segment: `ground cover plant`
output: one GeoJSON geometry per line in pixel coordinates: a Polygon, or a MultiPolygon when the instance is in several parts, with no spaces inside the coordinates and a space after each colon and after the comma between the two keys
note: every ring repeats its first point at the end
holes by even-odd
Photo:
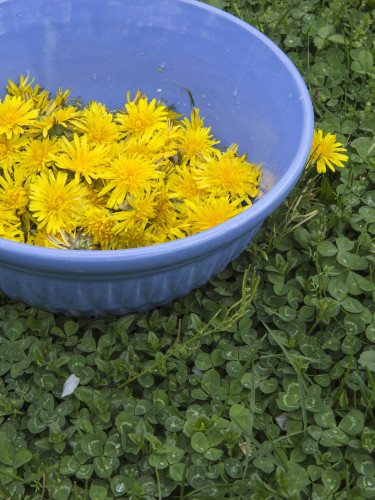
{"type": "Polygon", "coordinates": [[[375,93],[374,36],[374,1],[321,1],[211,0],[212,4],[242,18],[272,38],[294,61],[311,92],[318,128],[333,135],[347,148],[349,158],[345,167],[319,174],[315,166],[309,167],[287,201],[270,217],[242,255],[204,287],[171,304],[146,313],[91,319],[53,315],[0,296],[0,497],[10,499],[198,499],[358,499],[375,497],[375,294],[374,275],[375,253],[375,121],[373,109],[375,93]],[[80,381],[71,395],[61,397],[63,385],[73,373],[80,381]]]}

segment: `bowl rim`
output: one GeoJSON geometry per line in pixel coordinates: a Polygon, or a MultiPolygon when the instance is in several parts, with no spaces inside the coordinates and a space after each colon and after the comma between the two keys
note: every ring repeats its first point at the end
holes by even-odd
{"type": "Polygon", "coordinates": [[[7,262],[16,267],[41,269],[59,272],[83,273],[98,270],[98,264],[104,265],[103,272],[133,271],[137,268],[142,269],[160,266],[164,267],[167,260],[169,266],[188,261],[194,262],[200,255],[213,253],[219,249],[228,246],[236,239],[243,236],[256,226],[260,226],[263,222],[288,195],[301,175],[310,152],[314,128],[314,114],[310,96],[303,78],[289,57],[270,39],[251,25],[232,15],[210,5],[193,0],[172,0],[206,11],[223,18],[249,32],[267,46],[285,66],[300,93],[303,119],[303,129],[299,146],[287,171],[278,178],[276,184],[263,196],[255,201],[251,207],[240,214],[212,228],[184,238],[145,247],[114,250],[68,250],[36,246],[5,239],[0,237],[0,262],[7,262]]]}

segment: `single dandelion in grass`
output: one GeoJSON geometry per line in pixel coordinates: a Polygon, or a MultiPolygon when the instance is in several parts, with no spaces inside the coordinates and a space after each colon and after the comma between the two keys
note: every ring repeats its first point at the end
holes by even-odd
{"type": "Polygon", "coordinates": [[[314,130],[313,142],[312,145],[309,164],[316,164],[316,166],[318,173],[325,173],[327,165],[335,173],[335,166],[343,168],[344,166],[343,162],[348,161],[348,156],[342,153],[343,152],[347,151],[341,144],[336,142],[336,135],[328,133],[324,135],[322,130],[314,130]]]}
{"type": "Polygon", "coordinates": [[[6,95],[2,102],[0,99],[0,134],[5,134],[8,139],[15,135],[18,136],[24,132],[24,128],[32,124],[34,119],[39,115],[39,110],[35,109],[32,109],[33,105],[32,99],[25,102],[20,96],[12,96],[6,95]]]}
{"type": "Polygon", "coordinates": [[[45,228],[47,233],[57,234],[62,229],[67,231],[71,231],[75,229],[80,221],[84,208],[87,191],[86,187],[82,184],[74,180],[67,182],[68,173],[59,171],[55,177],[54,172],[50,171],[48,173],[42,172],[30,186],[30,202],[29,207],[30,211],[37,221],[39,230],[45,228]]]}
{"type": "Polygon", "coordinates": [[[233,198],[245,200],[247,204],[251,205],[251,198],[255,198],[258,193],[261,174],[260,167],[256,167],[255,164],[248,163],[245,156],[241,157],[237,155],[237,147],[234,145],[225,152],[217,151],[205,163],[201,163],[196,171],[195,177],[198,188],[209,190],[211,194],[220,197],[229,195],[233,198]]]}
{"type": "Polygon", "coordinates": [[[149,182],[158,178],[160,174],[155,170],[155,165],[148,160],[140,156],[135,155],[131,156],[125,155],[121,155],[112,161],[105,173],[101,177],[107,182],[98,195],[103,196],[110,192],[107,202],[108,208],[113,208],[117,205],[123,203],[128,193],[134,195],[145,187],[149,182]]]}
{"type": "Polygon", "coordinates": [[[140,136],[146,133],[162,129],[167,128],[168,114],[168,110],[163,104],[157,104],[155,98],[150,102],[143,95],[131,102],[128,94],[128,102],[125,106],[125,110],[116,114],[116,120],[119,125],[119,129],[122,135],[125,136],[132,134],[140,136]]]}
{"type": "Polygon", "coordinates": [[[75,175],[77,181],[83,176],[87,183],[91,185],[92,179],[96,179],[102,175],[106,168],[109,161],[109,151],[107,147],[103,145],[98,145],[90,143],[86,134],[79,136],[75,133],[72,141],[68,141],[66,137],[62,137],[61,150],[61,154],[56,159],[56,166],[61,169],[72,171],[75,175]]]}
{"type": "Polygon", "coordinates": [[[186,201],[187,209],[186,214],[191,226],[191,234],[209,229],[218,225],[243,212],[248,207],[241,207],[241,200],[231,201],[227,195],[223,197],[209,197],[202,200],[198,199],[194,202],[190,201],[186,201]]]}

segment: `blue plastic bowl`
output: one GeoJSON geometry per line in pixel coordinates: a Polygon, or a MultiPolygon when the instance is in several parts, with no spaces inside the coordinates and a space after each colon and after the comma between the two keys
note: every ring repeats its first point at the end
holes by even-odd
{"type": "Polygon", "coordinates": [[[144,248],[110,251],[71,251],[38,247],[0,239],[0,288],[9,296],[40,308],[73,315],[121,314],[148,309],[171,301],[202,285],[241,253],[267,217],[286,197],[301,175],[311,147],[313,130],[313,114],[310,96],[298,71],[286,55],[271,41],[254,28],[236,18],[210,6],[191,0],[52,0],[45,2],[34,0],[8,0],[0,3],[0,87],[4,89],[8,78],[18,81],[20,75],[29,74],[49,90],[71,87],[71,96],[81,96],[85,103],[92,99],[105,103],[111,110],[125,105],[127,91],[134,92],[139,88],[151,98],[164,98],[181,113],[190,114],[189,96],[184,87],[189,89],[213,133],[224,145],[239,142],[241,154],[248,152],[250,162],[263,163],[264,175],[263,192],[267,191],[250,209],[217,227],[184,239],[144,248]]]}

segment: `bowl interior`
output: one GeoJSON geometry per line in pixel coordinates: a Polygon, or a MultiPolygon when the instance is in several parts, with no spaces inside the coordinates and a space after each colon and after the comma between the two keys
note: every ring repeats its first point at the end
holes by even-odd
{"type": "Polygon", "coordinates": [[[71,97],[81,96],[85,103],[92,99],[105,103],[109,109],[121,108],[125,103],[127,90],[133,93],[139,88],[151,98],[161,98],[174,105],[179,113],[190,114],[189,90],[212,132],[227,147],[233,142],[239,143],[241,153],[249,152],[249,161],[262,164],[277,179],[287,171],[306,140],[307,130],[311,124],[306,122],[306,114],[311,103],[303,83],[291,62],[271,41],[241,21],[207,5],[189,0],[129,0],[125,2],[96,0],[51,0],[47,3],[31,0],[10,0],[0,6],[1,19],[0,30],[3,50],[0,78],[1,98],[7,78],[18,80],[20,74],[34,76],[36,82],[52,90],[71,88],[71,97]]]}

